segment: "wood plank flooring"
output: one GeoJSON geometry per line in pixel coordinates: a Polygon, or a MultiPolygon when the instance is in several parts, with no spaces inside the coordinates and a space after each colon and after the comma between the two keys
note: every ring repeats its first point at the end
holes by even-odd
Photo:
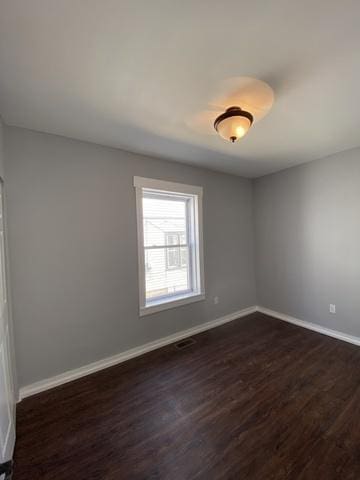
{"type": "Polygon", "coordinates": [[[25,400],[18,407],[14,480],[153,480],[216,480],[220,479],[295,480],[360,480],[360,348],[274,319],[258,313],[195,336],[196,344],[179,351],[172,345],[25,400]]]}

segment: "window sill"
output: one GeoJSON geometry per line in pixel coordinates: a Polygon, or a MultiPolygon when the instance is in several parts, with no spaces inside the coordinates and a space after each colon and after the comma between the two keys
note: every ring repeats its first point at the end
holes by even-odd
{"type": "Polygon", "coordinates": [[[157,303],[156,300],[147,306],[140,308],[140,317],[143,316],[148,315],[180,306],[195,302],[205,300],[205,293],[196,293],[194,294],[189,294],[182,296],[176,297],[176,299],[170,299],[167,301],[162,301],[157,303]]]}

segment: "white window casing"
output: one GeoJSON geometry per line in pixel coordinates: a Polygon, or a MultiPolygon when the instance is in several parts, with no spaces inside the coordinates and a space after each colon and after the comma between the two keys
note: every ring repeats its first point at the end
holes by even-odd
{"type": "Polygon", "coordinates": [[[205,299],[204,277],[202,210],[202,187],[188,185],[141,177],[134,177],[134,184],[136,192],[138,251],[139,291],[140,316],[148,314],[205,299]]]}

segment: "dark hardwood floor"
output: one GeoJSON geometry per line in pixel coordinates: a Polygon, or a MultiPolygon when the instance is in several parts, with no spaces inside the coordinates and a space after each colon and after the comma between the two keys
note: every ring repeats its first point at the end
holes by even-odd
{"type": "Polygon", "coordinates": [[[172,345],[119,365],[25,400],[18,406],[17,441],[15,456],[15,480],[122,480],[255,479],[360,480],[360,348],[257,313],[196,336],[196,344],[179,351],[172,345]]]}

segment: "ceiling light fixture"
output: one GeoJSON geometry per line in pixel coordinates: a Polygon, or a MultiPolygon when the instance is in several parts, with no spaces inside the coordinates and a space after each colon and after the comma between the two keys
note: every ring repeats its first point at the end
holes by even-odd
{"type": "Polygon", "coordinates": [[[232,142],[233,143],[244,136],[247,133],[253,122],[253,115],[237,106],[233,106],[226,109],[226,111],[217,117],[214,123],[214,127],[221,137],[232,142]]]}

